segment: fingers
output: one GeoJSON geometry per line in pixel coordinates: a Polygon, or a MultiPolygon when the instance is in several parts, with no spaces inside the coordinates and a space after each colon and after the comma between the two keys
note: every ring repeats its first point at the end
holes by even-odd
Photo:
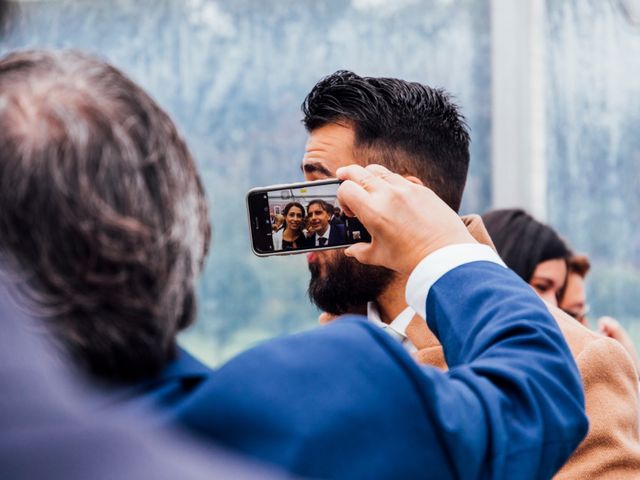
{"type": "Polygon", "coordinates": [[[614,337],[619,333],[620,325],[618,321],[611,317],[606,316],[602,317],[598,320],[598,328],[601,333],[607,336],[614,337]]]}
{"type": "Polygon", "coordinates": [[[356,164],[339,168],[336,173],[338,178],[342,180],[350,180],[357,183],[367,190],[371,190],[383,185],[383,182],[389,183],[393,185],[405,185],[410,182],[401,176],[392,172],[382,165],[376,164],[372,164],[365,167],[356,164]]]}
{"type": "Polygon", "coordinates": [[[364,188],[354,181],[346,180],[338,187],[337,196],[338,200],[347,215],[359,217],[366,214],[364,211],[369,200],[369,193],[364,188]]]}
{"type": "Polygon", "coordinates": [[[402,176],[393,173],[383,166],[376,164],[369,165],[365,168],[356,164],[341,168],[335,173],[343,182],[338,191],[338,197],[340,202],[345,208],[345,213],[350,216],[362,217],[363,213],[361,208],[358,212],[359,207],[354,207],[354,205],[364,206],[368,203],[368,193],[372,193],[376,190],[389,187],[389,185],[406,186],[412,184],[402,176]],[[352,203],[348,203],[351,199],[352,203]]]}
{"type": "Polygon", "coordinates": [[[366,168],[356,165],[351,165],[337,170],[337,177],[344,180],[338,190],[338,195],[341,205],[345,206],[348,213],[356,215],[371,234],[372,239],[371,243],[358,243],[348,248],[345,253],[363,263],[383,266],[401,273],[410,273],[418,262],[431,253],[448,245],[467,243],[473,243],[474,240],[456,213],[441,200],[433,191],[417,182],[413,183],[399,175],[394,174],[381,165],[370,165],[366,168]]]}
{"type": "Polygon", "coordinates": [[[381,165],[377,164],[370,164],[365,169],[374,175],[390,184],[400,186],[406,186],[409,182],[406,178],[402,176],[392,172],[385,167],[381,165]]]}
{"type": "Polygon", "coordinates": [[[392,172],[382,165],[378,164],[370,164],[363,168],[371,173],[379,177],[385,177],[383,176],[388,175],[392,174],[392,172]]]}
{"type": "Polygon", "coordinates": [[[363,188],[368,191],[378,186],[383,182],[379,175],[374,174],[367,168],[361,167],[363,166],[353,164],[348,166],[339,168],[336,173],[339,179],[344,181],[349,180],[356,183],[363,188]]]}

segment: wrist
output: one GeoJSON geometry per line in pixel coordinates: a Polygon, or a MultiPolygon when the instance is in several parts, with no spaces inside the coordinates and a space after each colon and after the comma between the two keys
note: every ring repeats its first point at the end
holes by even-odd
{"type": "Polygon", "coordinates": [[[409,276],[422,261],[431,255],[441,250],[449,247],[453,247],[457,245],[482,245],[478,242],[465,229],[465,231],[455,236],[450,235],[437,239],[424,247],[416,250],[415,254],[411,256],[410,260],[400,272],[408,276],[409,276]]]}
{"type": "Polygon", "coordinates": [[[426,299],[432,286],[443,276],[450,271],[464,264],[481,261],[492,262],[506,268],[505,264],[491,247],[475,242],[471,243],[447,245],[433,252],[421,260],[409,276],[405,291],[406,301],[421,317],[426,319],[426,299]]]}

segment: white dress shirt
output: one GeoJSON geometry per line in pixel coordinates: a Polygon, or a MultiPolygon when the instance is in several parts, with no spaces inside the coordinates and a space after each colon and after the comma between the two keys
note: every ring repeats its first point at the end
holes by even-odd
{"type": "Polygon", "coordinates": [[[461,265],[477,261],[489,261],[507,267],[495,251],[489,246],[481,244],[460,244],[443,247],[424,258],[413,270],[408,280],[405,291],[405,298],[409,306],[398,315],[390,324],[386,324],[381,320],[378,308],[374,302],[370,302],[367,306],[367,316],[370,321],[378,325],[403,344],[409,352],[416,352],[416,348],[406,336],[406,329],[416,313],[422,318],[426,320],[426,301],[430,288],[445,274],[461,265]]]}
{"type": "Polygon", "coordinates": [[[320,246],[319,238],[325,238],[326,240],[324,246],[327,246],[329,243],[329,237],[331,226],[329,223],[326,230],[322,235],[315,234],[315,246],[320,246]]]}
{"type": "Polygon", "coordinates": [[[378,308],[375,302],[369,302],[367,305],[367,316],[368,320],[384,329],[395,338],[402,343],[406,350],[412,353],[418,350],[407,337],[405,332],[407,327],[415,315],[415,311],[410,307],[405,308],[393,321],[388,324],[382,322],[378,308]]]}

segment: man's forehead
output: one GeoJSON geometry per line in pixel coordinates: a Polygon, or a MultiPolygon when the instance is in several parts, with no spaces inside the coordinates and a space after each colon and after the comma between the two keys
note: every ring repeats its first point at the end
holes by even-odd
{"type": "Polygon", "coordinates": [[[306,144],[305,151],[301,166],[304,172],[310,174],[316,174],[328,176],[333,176],[337,168],[350,164],[355,163],[353,151],[355,136],[353,129],[350,127],[337,124],[328,124],[314,130],[310,133],[306,144]]]}

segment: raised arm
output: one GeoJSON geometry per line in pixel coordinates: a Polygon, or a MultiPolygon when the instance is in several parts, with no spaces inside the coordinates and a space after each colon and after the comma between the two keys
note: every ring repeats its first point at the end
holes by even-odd
{"type": "MultiPolygon", "coordinates": [[[[347,317],[320,328],[268,342],[242,354],[223,367],[191,398],[189,408],[180,413],[181,421],[197,431],[231,448],[279,465],[292,472],[314,478],[375,479],[398,478],[455,478],[538,479],[549,478],[558,470],[584,436],[587,428],[582,391],[576,367],[556,325],[539,299],[514,273],[490,261],[471,261],[439,275],[431,287],[422,279],[424,307],[431,328],[439,335],[451,369],[447,372],[418,365],[395,339],[365,319],[347,317]]],[[[435,273],[428,259],[415,271],[435,273]]]]}
{"type": "Polygon", "coordinates": [[[344,181],[339,196],[346,210],[358,216],[372,234],[373,243],[353,245],[346,253],[365,263],[382,265],[405,274],[411,273],[407,287],[407,302],[424,318],[441,342],[450,371],[446,373],[425,369],[429,382],[423,382],[425,397],[432,411],[433,428],[440,433],[440,439],[454,471],[461,478],[491,477],[502,478],[547,478],[561,466],[587,432],[583,392],[577,368],[557,324],[544,305],[526,284],[504,266],[493,250],[476,242],[470,235],[457,215],[429,190],[377,165],[365,168],[351,165],[337,173],[344,181]]]}
{"type": "Polygon", "coordinates": [[[420,264],[410,279],[407,294],[414,309],[424,316],[442,344],[449,369],[446,373],[424,366],[421,374],[429,380],[419,381],[426,402],[429,406],[434,430],[439,431],[443,450],[451,459],[452,470],[457,478],[550,478],[564,463],[586,434],[587,428],[582,387],[577,369],[564,339],[546,307],[514,273],[500,265],[490,249],[476,245],[466,245],[442,249],[420,264]],[[435,280],[423,301],[425,279],[444,270],[447,257],[452,268],[435,280]]]}
{"type": "Polygon", "coordinates": [[[180,419],[192,428],[233,448],[282,466],[295,473],[315,478],[381,479],[390,478],[519,478],[549,478],[565,461],[587,431],[582,390],[576,366],[558,328],[547,309],[530,288],[502,264],[491,250],[474,243],[460,219],[426,188],[403,184],[386,172],[384,178],[368,178],[359,166],[358,176],[341,186],[341,204],[359,216],[373,236],[373,243],[352,246],[346,251],[364,261],[380,264],[412,274],[407,289],[407,301],[425,318],[441,340],[450,369],[447,373],[417,364],[397,341],[381,329],[362,318],[346,318],[314,330],[268,342],[233,359],[192,396],[180,419]],[[395,192],[386,184],[388,179],[398,184],[395,192]]]}

